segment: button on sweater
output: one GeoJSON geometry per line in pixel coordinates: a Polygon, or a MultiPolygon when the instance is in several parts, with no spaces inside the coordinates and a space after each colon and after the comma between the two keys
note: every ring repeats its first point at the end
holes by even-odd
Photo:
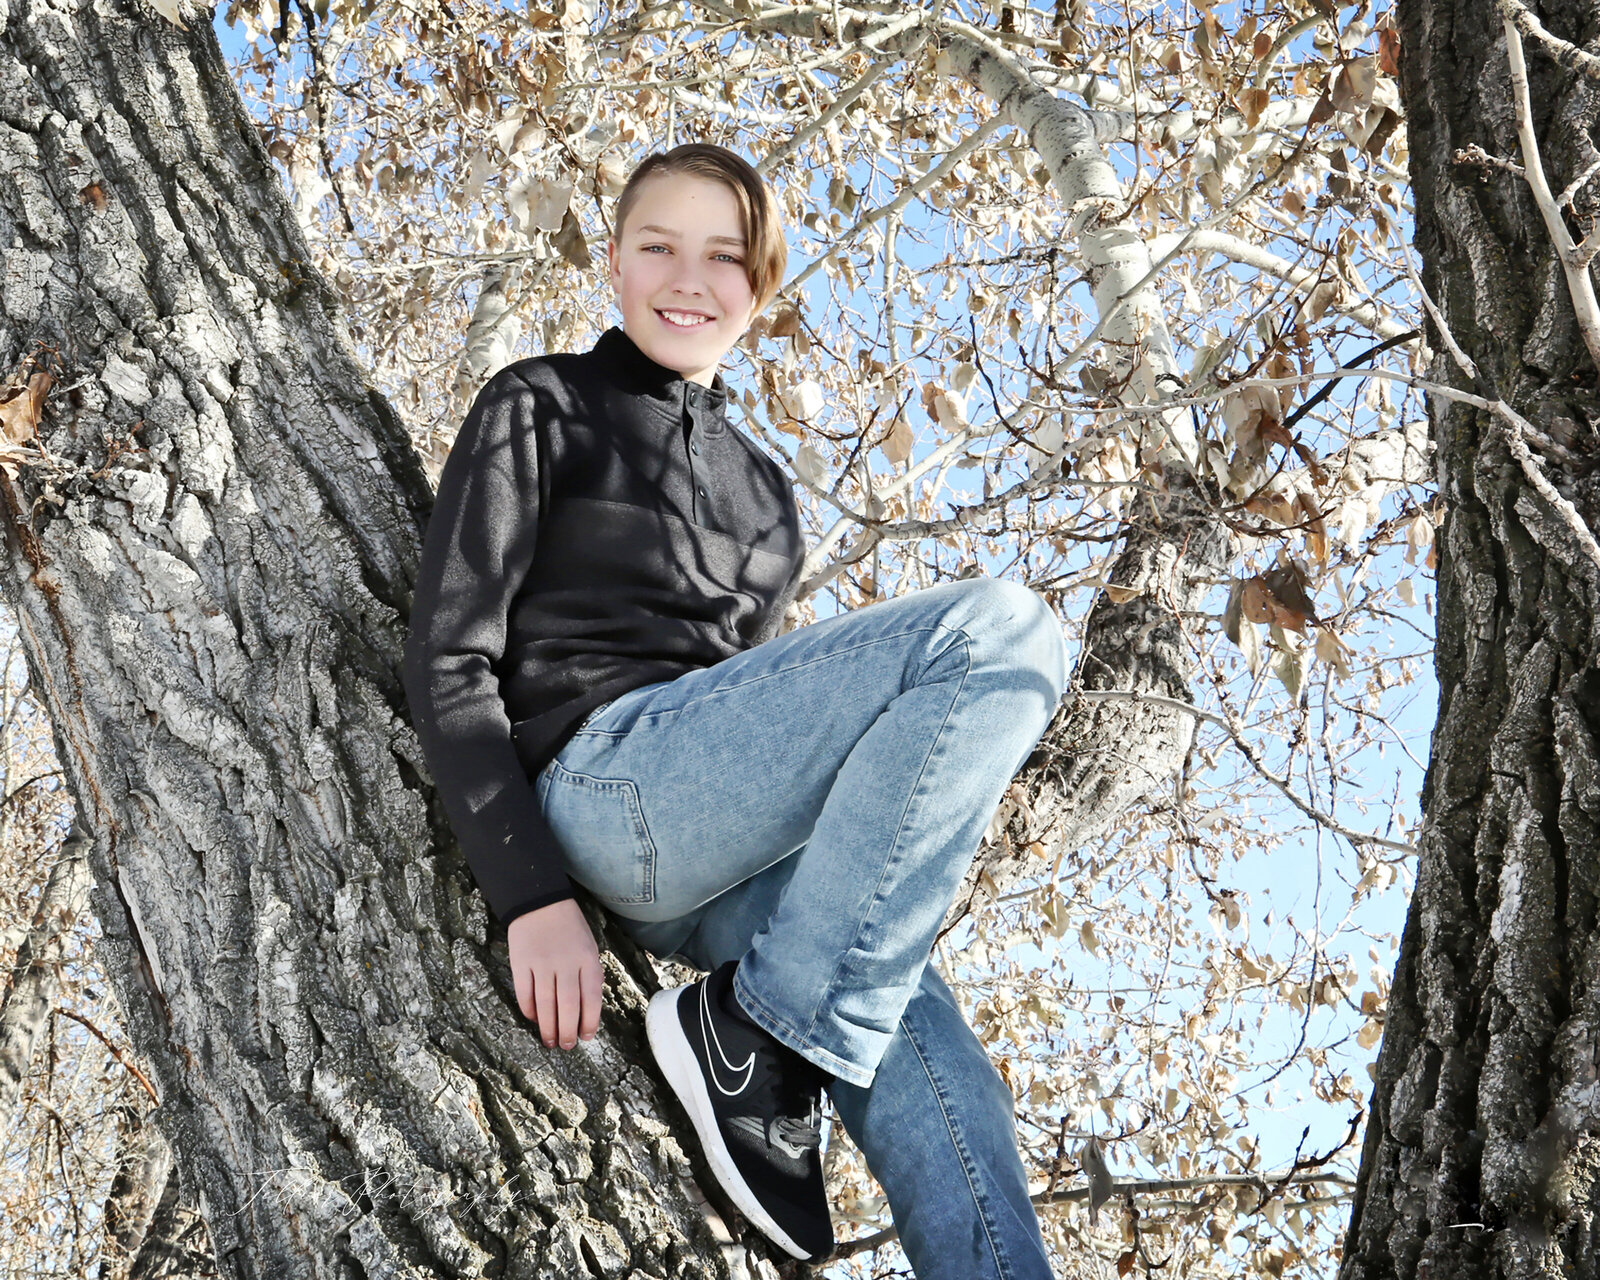
{"type": "Polygon", "coordinates": [[[638,687],[710,666],[774,636],[796,591],[803,549],[798,509],[785,471],[726,419],[727,386],[718,372],[709,388],[655,362],[615,326],[588,351],[520,359],[492,377],[473,402],[442,470],[424,541],[404,654],[403,677],[412,720],[454,833],[489,907],[502,922],[574,894],[557,840],[542,816],[533,781],[594,709],[638,687]]]}

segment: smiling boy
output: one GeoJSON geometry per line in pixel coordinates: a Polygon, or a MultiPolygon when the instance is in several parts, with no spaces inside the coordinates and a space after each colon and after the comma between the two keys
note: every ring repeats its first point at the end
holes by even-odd
{"type": "Polygon", "coordinates": [[[730,422],[720,363],[779,288],[787,256],[778,205],[757,171],[729,150],[699,142],[647,157],[620,194],[607,264],[624,326],[606,330],[590,351],[520,359],[490,379],[468,413],[445,465],[423,549],[403,671],[414,722],[456,836],[507,937],[516,1000],[548,1045],[571,1049],[596,1034],[603,996],[598,946],[573,893],[578,881],[650,952],[684,958],[707,976],[652,998],[645,1023],[656,1064],[690,1116],[716,1179],[751,1223],[795,1258],[822,1259],[834,1245],[820,1161],[820,1095],[825,1088],[885,1194],[919,1280],[1049,1280],[1051,1273],[1017,1147],[1011,1097],[929,957],[935,936],[1004,789],[1047,725],[1067,677],[1060,622],[1027,586],[979,577],[949,582],[778,635],[804,563],[800,519],[787,472],[730,422]]]}

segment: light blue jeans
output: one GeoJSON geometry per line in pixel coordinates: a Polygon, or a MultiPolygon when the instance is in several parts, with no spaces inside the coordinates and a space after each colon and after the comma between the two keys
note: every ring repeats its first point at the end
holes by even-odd
{"type": "Polygon", "coordinates": [[[935,936],[1004,791],[1051,719],[1067,679],[1061,624],[1038,595],[1016,582],[976,578],[949,582],[797,629],[714,665],[632,691],[596,710],[536,779],[537,795],[574,879],[587,887],[646,949],[708,969],[738,958],[735,995],[757,1024],[835,1077],[828,1086],[837,1114],[885,1191],[904,1250],[920,1280],[1049,1280],[1051,1274],[1017,1145],[1013,1099],[929,958],[935,936]]]}

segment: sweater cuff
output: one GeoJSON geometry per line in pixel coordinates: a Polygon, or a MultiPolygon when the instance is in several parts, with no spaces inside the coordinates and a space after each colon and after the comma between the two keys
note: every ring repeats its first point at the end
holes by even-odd
{"type": "Polygon", "coordinates": [[[569,881],[565,888],[552,889],[528,899],[519,902],[514,906],[502,912],[497,912],[497,917],[503,925],[508,925],[517,917],[542,907],[567,899],[574,899],[576,895],[569,881]]]}

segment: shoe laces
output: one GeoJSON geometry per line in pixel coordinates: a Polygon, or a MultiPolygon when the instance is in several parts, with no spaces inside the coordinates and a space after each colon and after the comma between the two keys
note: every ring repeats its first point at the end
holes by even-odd
{"type": "Polygon", "coordinates": [[[814,1065],[790,1051],[791,1055],[783,1065],[780,1101],[782,1109],[773,1126],[785,1141],[794,1147],[821,1148],[821,1114],[820,1107],[821,1073],[814,1065]]]}

